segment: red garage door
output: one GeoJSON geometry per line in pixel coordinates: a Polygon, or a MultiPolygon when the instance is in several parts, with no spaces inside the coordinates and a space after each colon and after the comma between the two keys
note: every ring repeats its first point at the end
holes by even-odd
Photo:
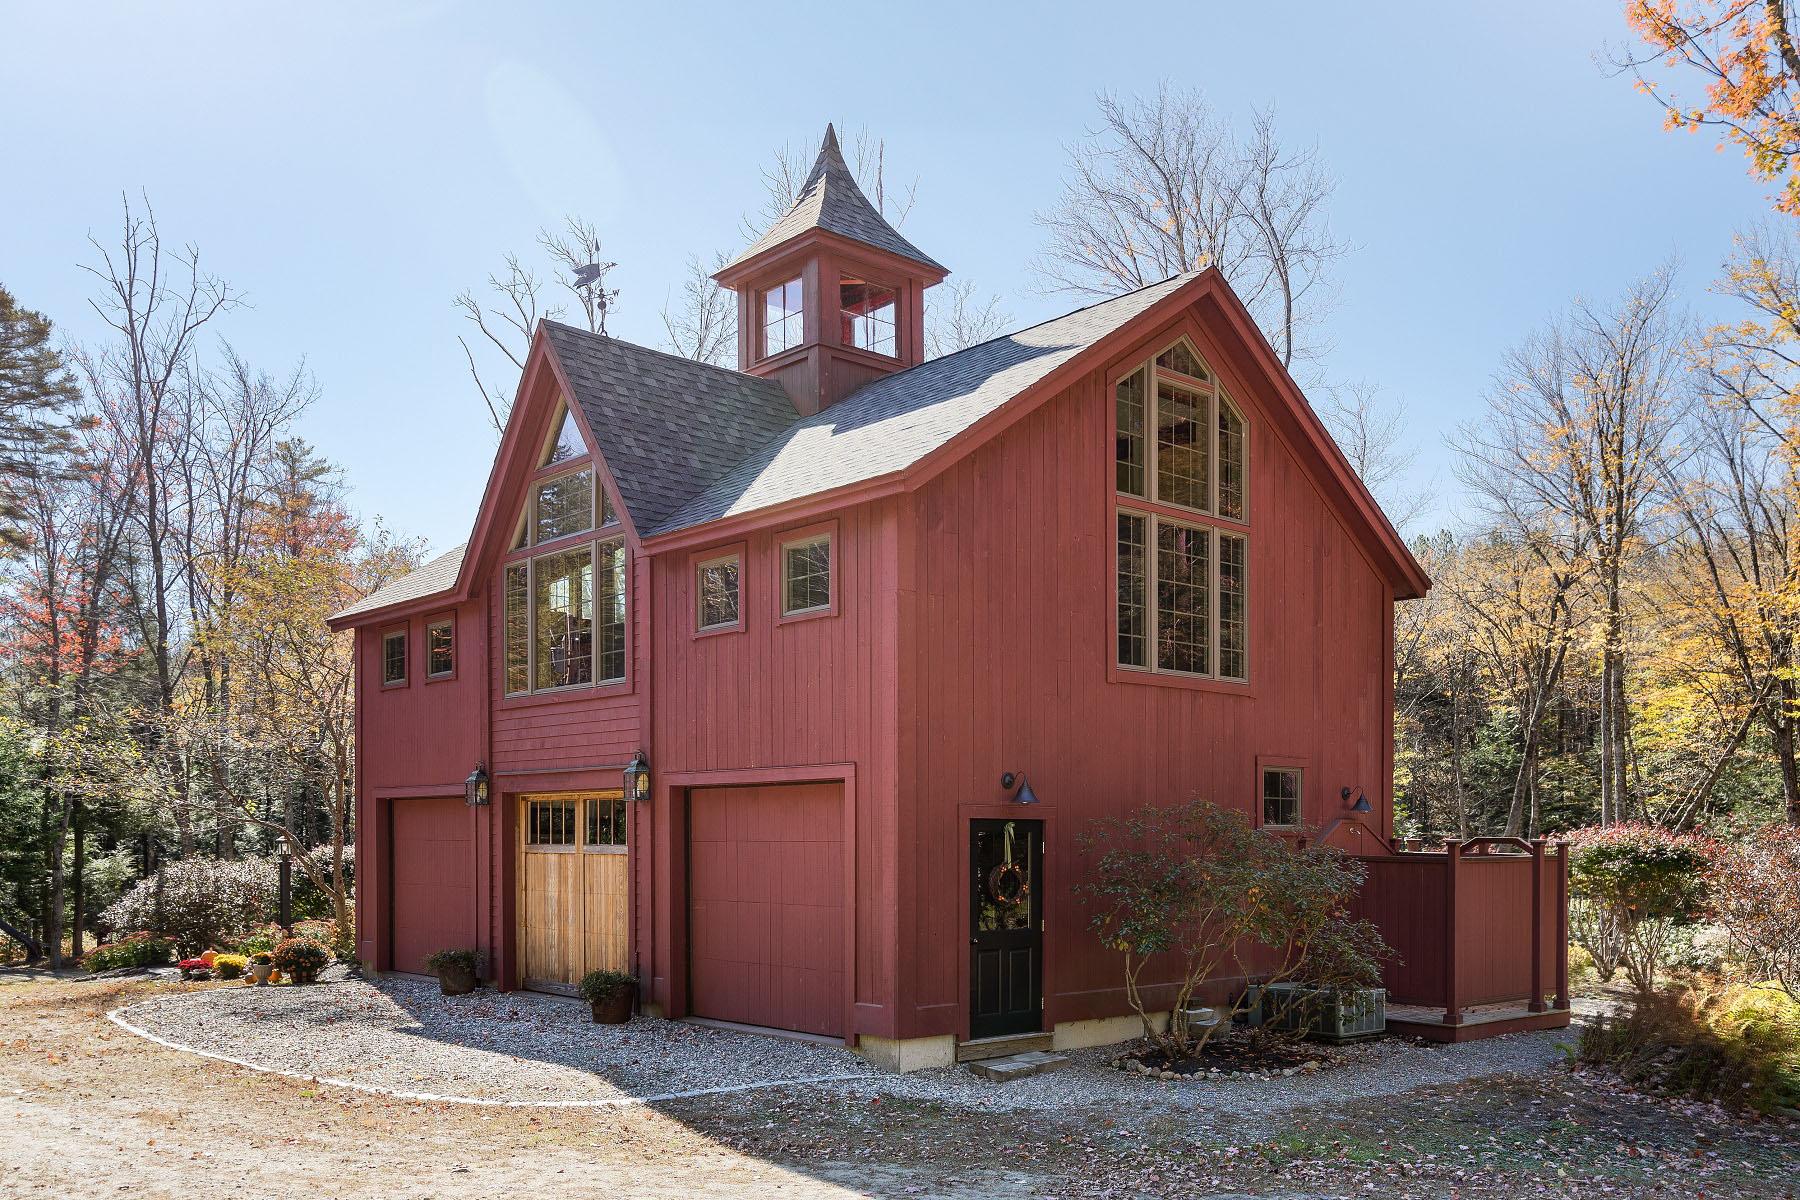
{"type": "Polygon", "coordinates": [[[390,802],[392,817],[392,968],[401,971],[426,973],[425,959],[437,950],[476,947],[473,926],[473,856],[471,851],[469,810],[462,797],[399,798],[390,802]]]}
{"type": "Polygon", "coordinates": [[[831,1036],[843,1036],[845,1015],[843,802],[840,784],[808,784],[695,790],[691,795],[689,817],[689,920],[690,1008],[695,1016],[831,1036]]]}

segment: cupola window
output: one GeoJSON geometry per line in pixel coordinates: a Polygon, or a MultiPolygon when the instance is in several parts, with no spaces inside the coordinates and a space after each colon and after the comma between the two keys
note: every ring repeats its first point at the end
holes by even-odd
{"type": "Polygon", "coordinates": [[[840,282],[841,340],[843,344],[890,357],[897,357],[896,336],[896,292],[894,288],[847,276],[840,282]]]}
{"type": "Polygon", "coordinates": [[[801,279],[796,278],[765,291],[763,297],[762,337],[764,358],[801,345],[803,336],[803,288],[801,279]]]}

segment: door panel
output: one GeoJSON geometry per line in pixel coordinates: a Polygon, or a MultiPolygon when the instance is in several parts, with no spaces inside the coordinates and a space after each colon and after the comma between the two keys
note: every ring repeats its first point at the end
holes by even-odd
{"type": "Polygon", "coordinates": [[[628,970],[629,856],[624,841],[625,808],[618,792],[524,796],[519,800],[518,943],[520,984],[540,990],[570,992],[586,972],[598,969],[628,970]]]}
{"type": "Polygon", "coordinates": [[[970,845],[971,992],[970,1035],[977,1038],[1036,1032],[1042,1028],[1042,913],[1043,825],[1037,821],[980,820],[971,822],[970,845]]]}
{"type": "Polygon", "coordinates": [[[809,784],[694,790],[689,799],[689,1007],[695,1016],[842,1037],[846,975],[843,957],[845,907],[841,785],[809,784]]]}
{"type": "Polygon", "coordinates": [[[475,948],[473,897],[474,863],[468,807],[461,796],[391,800],[391,932],[393,970],[426,973],[425,958],[440,950],[475,948]]]}

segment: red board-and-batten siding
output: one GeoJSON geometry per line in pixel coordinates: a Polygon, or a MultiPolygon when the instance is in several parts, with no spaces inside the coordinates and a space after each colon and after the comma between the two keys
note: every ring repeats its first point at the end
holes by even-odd
{"type": "MultiPolygon", "coordinates": [[[[1195,794],[1254,813],[1259,755],[1306,766],[1305,819],[1316,826],[1342,813],[1341,786],[1365,787],[1387,833],[1391,587],[1324,499],[1293,448],[1300,434],[1242,364],[1186,316],[1071,386],[918,490],[839,512],[839,616],[784,625],[773,620],[776,532],[751,536],[745,560],[745,632],[694,639],[692,563],[709,549],[659,555],[654,573],[657,755],[676,781],[747,768],[854,762],[859,775],[853,873],[854,1032],[897,1038],[967,1033],[967,820],[1006,814],[1045,820],[1049,846],[1046,903],[1046,1024],[1125,1012],[1117,956],[1101,949],[1071,894],[1085,860],[1076,840],[1091,818],[1151,801],[1167,803],[1195,794]],[[1194,686],[1123,676],[1112,666],[1114,554],[1111,379],[1183,332],[1193,338],[1250,420],[1250,684],[1194,686]],[[1003,770],[1026,770],[1042,803],[1030,811],[1007,805],[997,782],[1003,770]]],[[[677,885],[658,894],[658,969],[680,962],[681,862],[662,858],[677,885]]],[[[679,971],[670,994],[681,1011],[679,971]]]]}

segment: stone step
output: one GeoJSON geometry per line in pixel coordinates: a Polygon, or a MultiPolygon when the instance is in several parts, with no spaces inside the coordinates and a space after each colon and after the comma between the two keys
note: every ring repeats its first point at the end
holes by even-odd
{"type": "Polygon", "coordinates": [[[1071,1059],[1066,1055],[1035,1050],[1004,1057],[979,1060],[968,1063],[968,1069],[979,1077],[997,1081],[1014,1080],[1060,1070],[1069,1065],[1071,1059]]]}
{"type": "Polygon", "coordinates": [[[1027,1034],[998,1036],[959,1043],[956,1054],[958,1063],[1010,1056],[1030,1051],[1049,1051],[1053,1045],[1052,1034],[1040,1032],[1027,1034]]]}

